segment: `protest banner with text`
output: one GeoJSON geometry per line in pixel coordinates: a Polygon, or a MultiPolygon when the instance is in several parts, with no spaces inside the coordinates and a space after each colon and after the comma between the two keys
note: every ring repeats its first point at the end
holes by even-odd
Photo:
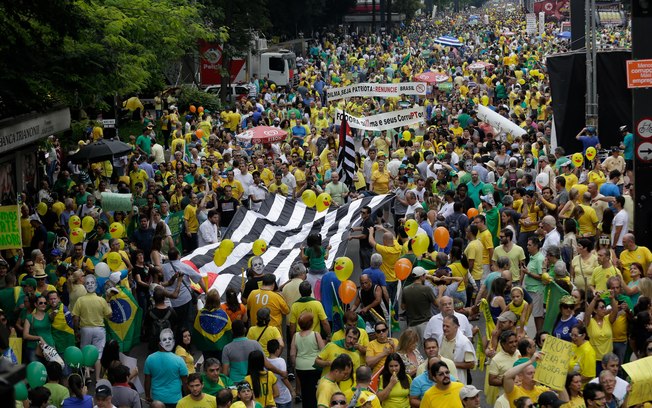
{"type": "Polygon", "coordinates": [[[623,369],[629,376],[630,378],[631,389],[628,400],[628,406],[637,405],[652,400],[652,356],[621,365],[623,369]]]}
{"type": "Polygon", "coordinates": [[[328,101],[333,101],[351,97],[398,97],[401,95],[417,95],[422,96],[426,94],[427,88],[426,84],[421,82],[410,82],[406,83],[387,84],[369,83],[361,83],[343,87],[327,89],[327,97],[328,101]]]}
{"type": "Polygon", "coordinates": [[[414,108],[406,109],[369,116],[363,117],[355,117],[338,109],[336,112],[335,123],[340,123],[342,118],[345,114],[349,126],[352,128],[371,131],[378,131],[387,130],[404,126],[417,124],[425,121],[426,115],[424,106],[414,108]]]}

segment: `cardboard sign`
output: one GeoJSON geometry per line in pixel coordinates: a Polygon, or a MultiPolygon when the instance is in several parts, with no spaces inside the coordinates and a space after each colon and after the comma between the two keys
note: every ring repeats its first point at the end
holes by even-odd
{"type": "Polygon", "coordinates": [[[22,239],[19,214],[17,205],[12,205],[10,206],[4,206],[0,207],[0,249],[17,249],[22,248],[22,239]]]}
{"type": "Polygon", "coordinates": [[[569,342],[562,340],[552,336],[548,336],[544,344],[542,351],[544,354],[543,360],[538,363],[535,371],[535,375],[534,379],[541,384],[545,385],[554,390],[561,390],[564,388],[569,366],[569,362],[572,354],[573,344],[569,342]]]}
{"type": "Polygon", "coordinates": [[[628,406],[637,405],[651,400],[652,392],[652,356],[622,365],[622,367],[628,374],[631,380],[631,390],[628,401],[628,406]]]}

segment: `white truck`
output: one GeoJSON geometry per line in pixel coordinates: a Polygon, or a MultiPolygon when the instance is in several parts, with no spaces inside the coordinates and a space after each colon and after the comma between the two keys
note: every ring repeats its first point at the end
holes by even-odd
{"type": "MultiPolygon", "coordinates": [[[[246,83],[256,74],[260,80],[266,77],[278,86],[295,85],[298,81],[298,73],[295,53],[286,49],[268,49],[266,39],[255,39],[253,48],[245,58],[236,58],[231,60],[229,70],[232,84],[246,83]]],[[[214,43],[200,42],[200,82],[204,87],[221,84],[222,77],[220,73],[222,66],[222,47],[218,44],[214,43]]]]}

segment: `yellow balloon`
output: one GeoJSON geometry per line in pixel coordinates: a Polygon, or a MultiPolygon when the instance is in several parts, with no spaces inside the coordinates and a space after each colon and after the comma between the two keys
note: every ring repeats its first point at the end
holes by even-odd
{"type": "Polygon", "coordinates": [[[267,249],[267,242],[262,239],[257,239],[259,240],[254,241],[252,251],[254,255],[259,256],[263,254],[267,249]]]}
{"type": "Polygon", "coordinates": [[[85,237],[85,235],[84,231],[80,228],[72,228],[70,234],[70,241],[74,244],[80,243],[84,241],[85,237]]]}
{"type": "Polygon", "coordinates": [[[111,237],[114,238],[120,238],[123,236],[124,232],[124,227],[121,223],[117,222],[115,222],[110,225],[109,232],[111,237]]]}
{"type": "Polygon", "coordinates": [[[429,240],[428,236],[424,233],[418,233],[412,240],[412,250],[416,256],[420,256],[427,252],[429,244],[429,240]]]}
{"type": "Polygon", "coordinates": [[[412,137],[412,136],[411,132],[406,130],[406,131],[403,132],[402,136],[403,140],[408,141],[410,141],[412,137]]]}
{"type": "Polygon", "coordinates": [[[95,225],[95,220],[90,216],[85,216],[82,220],[82,228],[84,232],[89,233],[94,229],[95,225]]]}
{"type": "Polygon", "coordinates": [[[234,244],[232,240],[228,239],[223,239],[225,240],[222,240],[216,252],[218,252],[226,258],[229,254],[230,255],[234,248],[234,244]]]}
{"type": "Polygon", "coordinates": [[[550,276],[547,272],[545,272],[541,275],[541,279],[544,284],[547,284],[551,282],[552,280],[550,276]]]}
{"type": "Polygon", "coordinates": [[[317,197],[314,191],[310,189],[306,189],[302,194],[302,200],[304,204],[308,207],[315,207],[317,199],[317,197]]]}
{"type": "Polygon", "coordinates": [[[404,226],[404,229],[407,235],[411,238],[415,236],[417,234],[418,230],[418,224],[415,219],[410,219],[408,220],[407,220],[404,226]]]}
{"type": "Polygon", "coordinates": [[[37,205],[36,209],[38,214],[42,216],[44,216],[47,212],[47,204],[43,202],[41,202],[37,205]]]}
{"type": "Polygon", "coordinates": [[[326,193],[321,193],[317,198],[316,207],[319,212],[326,210],[330,207],[332,200],[330,194],[326,193]]]}
{"type": "Polygon", "coordinates": [[[348,279],[351,275],[353,271],[353,263],[351,259],[347,257],[340,257],[335,260],[334,267],[334,271],[338,279],[342,282],[348,279]]]}
{"type": "Polygon", "coordinates": [[[590,161],[592,161],[595,157],[597,153],[595,147],[591,146],[587,148],[586,153],[586,158],[590,161]]]}
{"type": "Polygon", "coordinates": [[[81,226],[81,220],[79,216],[75,215],[74,215],[70,217],[69,222],[69,229],[72,231],[74,229],[80,228],[81,226]]]}
{"type": "Polygon", "coordinates": [[[576,167],[580,167],[583,163],[583,155],[580,153],[574,153],[572,156],[572,162],[575,166],[576,167]]]}
{"type": "Polygon", "coordinates": [[[109,252],[105,260],[111,271],[115,272],[119,270],[120,270],[120,266],[122,265],[122,258],[119,253],[115,252],[109,252]]]}
{"type": "Polygon", "coordinates": [[[225,256],[219,251],[215,251],[214,256],[214,261],[217,266],[222,266],[226,261],[227,256],[225,256]]]}

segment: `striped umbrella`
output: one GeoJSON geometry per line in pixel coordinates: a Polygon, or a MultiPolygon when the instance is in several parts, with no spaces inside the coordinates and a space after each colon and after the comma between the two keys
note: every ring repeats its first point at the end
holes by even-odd
{"type": "Polygon", "coordinates": [[[428,71],[417,75],[413,79],[420,82],[433,83],[438,83],[448,81],[449,77],[446,73],[428,71]]]}
{"type": "Polygon", "coordinates": [[[441,36],[436,39],[435,38],[435,42],[442,45],[455,47],[459,47],[463,45],[457,38],[450,36],[441,36]]]}

